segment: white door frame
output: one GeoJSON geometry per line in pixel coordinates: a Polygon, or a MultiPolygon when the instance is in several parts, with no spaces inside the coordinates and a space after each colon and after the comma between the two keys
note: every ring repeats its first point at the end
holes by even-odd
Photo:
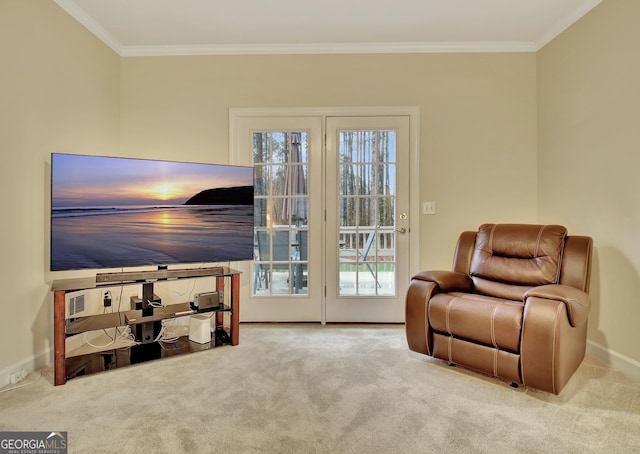
{"type": "MultiPolygon", "coordinates": [[[[409,230],[412,234],[409,261],[409,274],[412,275],[419,271],[420,231],[420,193],[419,140],[420,111],[418,106],[374,106],[372,107],[267,107],[229,108],[229,163],[234,164],[246,161],[241,157],[238,144],[239,122],[242,118],[277,117],[322,117],[323,129],[326,124],[326,117],[337,116],[409,116],[409,160],[410,164],[409,215],[409,230]]],[[[241,283],[241,302],[251,293],[250,279],[243,279],[241,283]]],[[[251,271],[249,261],[230,265],[249,275],[251,271]]],[[[321,323],[326,324],[324,295],[322,305],[321,323]]],[[[323,254],[321,268],[324,274],[327,254],[323,254]]],[[[321,236],[324,242],[324,224],[321,236]]],[[[248,321],[243,319],[241,310],[241,321],[248,321]]],[[[323,193],[323,207],[325,202],[323,193]]],[[[325,278],[323,274],[322,278],[324,283],[325,278]]],[[[326,138],[326,130],[323,134],[326,138]]]]}

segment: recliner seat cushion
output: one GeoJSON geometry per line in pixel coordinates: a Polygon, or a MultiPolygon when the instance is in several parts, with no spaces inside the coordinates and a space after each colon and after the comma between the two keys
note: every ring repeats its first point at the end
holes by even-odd
{"type": "Polygon", "coordinates": [[[517,383],[522,383],[522,378],[520,372],[520,355],[480,344],[466,341],[452,337],[434,333],[433,338],[433,356],[456,364],[462,364],[466,367],[499,377],[510,380],[517,383]]]}
{"type": "Polygon", "coordinates": [[[475,294],[457,293],[443,293],[433,296],[429,303],[428,310],[429,323],[434,331],[463,339],[469,340],[513,352],[519,352],[524,303],[475,294]]]}
{"type": "Polygon", "coordinates": [[[563,245],[568,232],[565,227],[557,225],[523,225],[501,224],[485,224],[479,227],[470,267],[470,276],[492,281],[521,286],[533,286],[558,283],[563,245]]]}

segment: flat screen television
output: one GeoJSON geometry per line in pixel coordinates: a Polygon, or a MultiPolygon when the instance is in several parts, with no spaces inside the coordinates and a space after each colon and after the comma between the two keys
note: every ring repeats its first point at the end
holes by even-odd
{"type": "Polygon", "coordinates": [[[161,268],[178,264],[199,264],[249,260],[253,259],[253,195],[254,173],[252,167],[214,164],[53,153],[51,159],[51,208],[50,271],[157,266],[161,268]]]}

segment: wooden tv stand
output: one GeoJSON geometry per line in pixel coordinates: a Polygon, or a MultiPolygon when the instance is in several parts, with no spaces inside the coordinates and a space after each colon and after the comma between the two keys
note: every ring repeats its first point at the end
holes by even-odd
{"type": "Polygon", "coordinates": [[[68,374],[68,369],[83,362],[94,366],[87,366],[89,370],[103,370],[96,363],[109,358],[109,364],[119,361],[126,365],[162,357],[204,350],[220,345],[229,344],[235,346],[239,341],[239,302],[240,272],[226,267],[214,267],[189,270],[176,270],[167,276],[159,276],[157,271],[150,271],[147,277],[144,272],[132,273],[114,273],[107,276],[56,280],[52,281],[51,290],[54,294],[54,385],[61,385],[74,376],[68,374]],[[116,347],[112,350],[104,350],[73,358],[66,358],[66,338],[71,335],[135,324],[135,321],[145,318],[159,322],[164,319],[195,315],[199,313],[189,302],[174,304],[154,309],[153,317],[144,317],[142,310],[131,310],[94,315],[67,320],[65,310],[66,297],[67,293],[93,289],[107,289],[120,286],[141,285],[149,282],[184,279],[204,278],[215,277],[216,290],[224,290],[225,278],[230,278],[230,286],[227,291],[227,304],[222,304],[218,307],[209,309],[215,322],[214,333],[210,344],[199,344],[189,341],[188,336],[182,337],[168,349],[163,348],[156,342],[124,348],[116,347]],[[223,326],[225,312],[230,312],[228,329],[223,326]]]}

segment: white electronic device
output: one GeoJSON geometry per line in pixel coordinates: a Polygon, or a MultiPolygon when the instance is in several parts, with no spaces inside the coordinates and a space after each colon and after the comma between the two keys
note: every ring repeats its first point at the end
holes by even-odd
{"type": "Polygon", "coordinates": [[[211,318],[207,316],[201,315],[194,315],[190,317],[189,334],[189,340],[201,344],[205,344],[211,342],[211,318]]]}

